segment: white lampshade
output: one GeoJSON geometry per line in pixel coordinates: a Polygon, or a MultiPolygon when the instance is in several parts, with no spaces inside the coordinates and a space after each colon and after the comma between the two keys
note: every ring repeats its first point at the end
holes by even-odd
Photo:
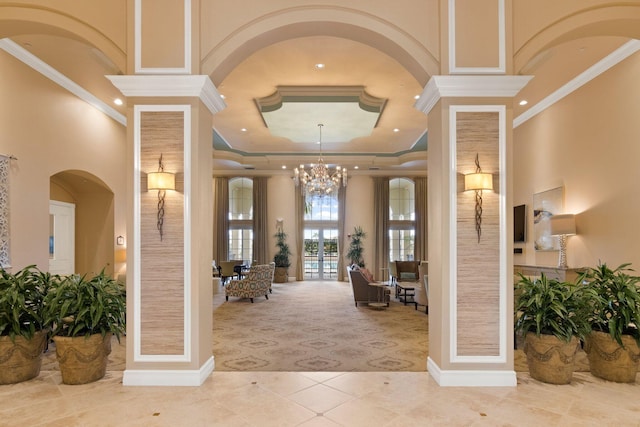
{"type": "Polygon", "coordinates": [[[551,235],[572,235],[576,234],[575,217],[573,214],[562,214],[551,216],[550,220],[551,230],[551,235]]]}
{"type": "Polygon", "coordinates": [[[163,172],[152,172],[147,174],[147,190],[175,190],[175,176],[173,173],[163,172]]]}
{"type": "Polygon", "coordinates": [[[465,175],[465,190],[493,190],[493,179],[492,174],[488,173],[473,173],[465,175]]]}

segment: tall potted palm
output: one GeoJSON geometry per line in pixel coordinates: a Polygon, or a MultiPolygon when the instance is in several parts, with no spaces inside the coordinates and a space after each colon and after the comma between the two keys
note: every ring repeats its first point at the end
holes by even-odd
{"type": "Polygon", "coordinates": [[[288,269],[290,265],[290,257],[291,253],[288,245],[286,242],[287,235],[280,227],[274,236],[276,239],[276,246],[278,250],[274,257],[275,268],[274,277],[274,282],[279,283],[284,283],[288,281],[288,269]]]}
{"type": "Polygon", "coordinates": [[[85,275],[69,275],[53,286],[45,297],[45,324],[50,327],[56,347],[56,354],[64,384],[83,384],[97,380],[105,376],[108,357],[111,351],[111,338],[114,334],[118,340],[125,330],[126,307],[124,291],[118,282],[103,272],[88,279],[85,275]]]}
{"type": "Polygon", "coordinates": [[[10,384],[25,381],[36,377],[40,371],[43,351],[47,340],[47,331],[44,324],[43,309],[44,298],[51,284],[60,278],[39,270],[32,264],[13,274],[0,268],[0,384],[10,384]]]}
{"type": "Polygon", "coordinates": [[[592,291],[578,283],[568,283],[549,278],[543,274],[540,278],[533,279],[520,274],[520,279],[516,286],[516,312],[518,316],[515,325],[516,332],[525,333],[525,345],[524,349],[531,378],[553,384],[567,384],[571,382],[574,366],[574,358],[581,339],[590,332],[589,316],[590,310],[589,300],[593,297],[592,291]]]}
{"type": "Polygon", "coordinates": [[[350,245],[347,252],[346,257],[349,261],[350,265],[356,264],[360,267],[365,267],[365,263],[363,257],[364,248],[363,245],[363,239],[367,236],[361,226],[354,227],[354,232],[350,236],[350,245]]]}
{"type": "Polygon", "coordinates": [[[589,362],[590,370],[593,375],[610,381],[631,383],[635,381],[640,359],[640,301],[640,277],[630,274],[632,270],[629,263],[623,264],[611,270],[605,263],[601,263],[595,268],[590,269],[584,274],[583,278],[598,296],[593,301],[593,314],[590,320],[592,331],[587,337],[585,348],[589,362]]]}

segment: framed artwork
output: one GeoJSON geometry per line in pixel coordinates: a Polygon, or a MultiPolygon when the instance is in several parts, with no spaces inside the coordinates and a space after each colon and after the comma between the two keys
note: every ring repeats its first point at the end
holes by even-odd
{"type": "Polygon", "coordinates": [[[556,214],[561,214],[564,210],[564,187],[560,187],[538,193],[533,194],[534,242],[535,251],[552,251],[560,249],[559,242],[559,237],[551,235],[550,217],[556,214]]]}

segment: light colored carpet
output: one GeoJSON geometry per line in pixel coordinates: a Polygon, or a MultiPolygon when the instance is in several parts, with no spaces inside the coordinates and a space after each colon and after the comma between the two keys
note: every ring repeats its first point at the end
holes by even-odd
{"type": "Polygon", "coordinates": [[[230,297],[228,302],[224,302],[224,292],[222,288],[214,297],[213,328],[214,335],[213,350],[217,370],[231,371],[425,371],[428,348],[428,316],[424,313],[424,309],[416,311],[413,304],[404,305],[392,300],[390,307],[380,310],[372,309],[365,304],[355,307],[349,282],[325,281],[305,281],[274,284],[268,301],[263,297],[255,298],[252,305],[249,300],[230,297]]]}

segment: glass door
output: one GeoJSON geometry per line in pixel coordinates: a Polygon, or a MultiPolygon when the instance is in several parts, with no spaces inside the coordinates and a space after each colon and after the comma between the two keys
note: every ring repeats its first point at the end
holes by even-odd
{"type": "Polygon", "coordinates": [[[338,229],[319,227],[317,228],[306,228],[304,234],[304,277],[308,280],[324,280],[337,278],[338,250],[338,229]]]}

